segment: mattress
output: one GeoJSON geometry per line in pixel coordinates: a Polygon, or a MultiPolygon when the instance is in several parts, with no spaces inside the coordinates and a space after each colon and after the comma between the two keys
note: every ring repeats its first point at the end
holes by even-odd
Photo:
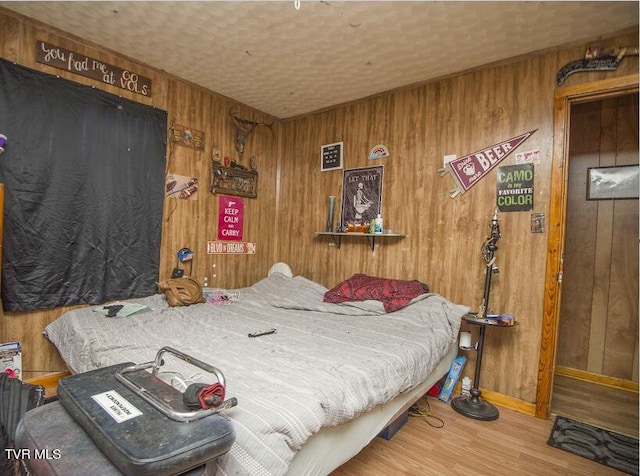
{"type": "MultiPolygon", "coordinates": [[[[300,276],[290,277],[275,273],[249,287],[236,290],[238,299],[226,305],[206,303],[183,307],[170,308],[162,294],[131,301],[149,306],[153,310],[126,317],[108,318],[89,307],[68,312],[46,327],[45,335],[57,348],[70,369],[76,373],[128,361],[140,363],[151,361],[162,346],[171,346],[219,368],[225,374],[227,397],[237,397],[239,405],[224,412],[236,429],[236,441],[229,452],[207,466],[207,474],[285,475],[290,471],[297,455],[320,431],[342,435],[344,426],[366,413],[380,411],[386,404],[417,399],[427,388],[425,383],[432,374],[444,375],[442,360],[452,355],[462,317],[469,309],[434,293],[423,294],[402,309],[388,314],[375,302],[332,304],[322,302],[326,287],[300,276]],[[275,333],[253,338],[248,334],[276,328],[275,333]]],[[[209,383],[214,380],[211,375],[197,374],[183,362],[176,362],[174,373],[166,375],[167,380],[176,385],[198,381],[209,383]]],[[[313,456],[322,459],[325,455],[305,450],[310,456],[295,460],[296,474],[325,474],[335,467],[323,467],[314,472],[313,456]]],[[[386,415],[375,422],[367,439],[359,438],[347,456],[354,454],[381,430],[395,411],[392,405],[386,415]]],[[[345,457],[339,457],[332,465],[342,463],[345,457]]]]}

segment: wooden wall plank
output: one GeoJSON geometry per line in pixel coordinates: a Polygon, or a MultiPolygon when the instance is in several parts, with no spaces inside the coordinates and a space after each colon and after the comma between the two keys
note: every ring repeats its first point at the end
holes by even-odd
{"type": "Polygon", "coordinates": [[[598,208],[596,230],[596,244],[593,257],[594,263],[594,278],[591,309],[589,314],[591,323],[588,350],[587,371],[595,373],[603,373],[603,363],[607,325],[609,300],[610,296],[609,291],[611,247],[611,241],[613,226],[613,202],[607,201],[598,203],[598,208]]]}
{"type": "MultiPolygon", "coordinates": [[[[611,238],[614,224],[613,217],[613,201],[597,201],[596,244],[594,251],[594,277],[592,308],[590,315],[591,322],[587,370],[594,373],[603,373],[604,356],[610,294],[610,263],[612,248],[611,238]]],[[[617,99],[602,100],[602,107],[599,136],[600,140],[599,149],[599,166],[615,166],[615,158],[617,134],[616,135],[617,99]]]]}

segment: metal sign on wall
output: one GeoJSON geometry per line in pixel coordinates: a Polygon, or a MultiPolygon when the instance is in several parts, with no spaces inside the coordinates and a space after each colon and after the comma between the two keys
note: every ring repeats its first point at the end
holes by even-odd
{"type": "Polygon", "coordinates": [[[176,144],[202,151],[204,150],[204,141],[205,133],[201,131],[179,124],[174,124],[171,128],[172,137],[176,144]]]}
{"type": "Polygon", "coordinates": [[[223,240],[242,241],[243,235],[244,213],[244,201],[242,198],[219,196],[218,231],[218,239],[223,240]]]}
{"type": "Polygon", "coordinates": [[[497,180],[497,204],[499,211],[503,212],[516,211],[528,211],[533,209],[534,203],[534,164],[530,163],[504,166],[498,167],[497,180]]]}
{"type": "Polygon", "coordinates": [[[152,90],[152,80],[133,72],[108,64],[87,56],[41,41],[36,41],[36,62],[67,71],[145,96],[151,96],[152,90]]]}
{"type": "Polygon", "coordinates": [[[256,254],[256,243],[248,242],[232,242],[212,241],[207,242],[207,254],[256,254]]]}

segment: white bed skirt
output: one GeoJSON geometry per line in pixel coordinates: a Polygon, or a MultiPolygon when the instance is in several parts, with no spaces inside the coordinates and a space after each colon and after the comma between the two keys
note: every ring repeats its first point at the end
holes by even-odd
{"type": "Polygon", "coordinates": [[[419,399],[437,382],[449,371],[450,367],[458,353],[457,342],[424,382],[412,390],[397,397],[391,401],[379,406],[351,421],[342,425],[326,427],[319,432],[311,436],[294,458],[287,474],[293,476],[325,476],[355,456],[366,446],[387,426],[402,414],[419,399]]]}

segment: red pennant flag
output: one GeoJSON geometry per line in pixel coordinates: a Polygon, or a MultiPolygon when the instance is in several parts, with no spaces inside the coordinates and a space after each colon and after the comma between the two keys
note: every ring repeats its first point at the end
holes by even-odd
{"type": "Polygon", "coordinates": [[[464,193],[468,190],[484,176],[509,155],[535,132],[537,129],[467,155],[449,162],[446,165],[446,171],[450,172],[458,187],[456,191],[452,194],[452,198],[460,192],[464,193]]]}

